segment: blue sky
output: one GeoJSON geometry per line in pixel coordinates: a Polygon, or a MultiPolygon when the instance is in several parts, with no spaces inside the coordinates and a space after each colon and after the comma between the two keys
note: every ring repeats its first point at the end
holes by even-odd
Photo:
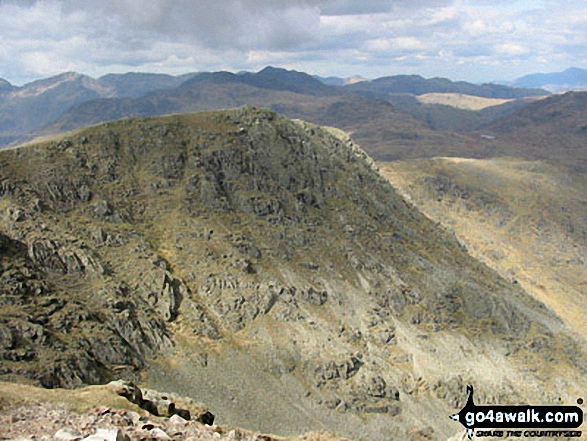
{"type": "Polygon", "coordinates": [[[0,0],[0,77],[17,84],[67,71],[75,71],[96,77],[109,72],[143,71],[176,74],[198,71],[223,70],[257,70],[269,64],[326,76],[364,76],[370,78],[399,74],[420,74],[426,77],[440,76],[476,82],[513,79],[528,73],[560,71],[572,66],[587,68],[587,1],[529,0],[367,0],[360,2],[348,0],[64,0],[0,0]]]}

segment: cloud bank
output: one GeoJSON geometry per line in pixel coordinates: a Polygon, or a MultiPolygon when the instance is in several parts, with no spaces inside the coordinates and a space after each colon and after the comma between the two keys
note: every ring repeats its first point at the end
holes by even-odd
{"type": "Polygon", "coordinates": [[[372,77],[402,73],[419,73],[425,76],[440,76],[477,81],[512,78],[529,72],[561,70],[572,65],[582,67],[587,66],[587,7],[583,1],[546,0],[539,1],[437,0],[375,0],[360,2],[348,0],[101,0],[0,0],[0,76],[18,84],[32,79],[72,70],[96,76],[109,72],[154,71],[176,74],[192,71],[258,69],[270,64],[326,75],[348,75],[359,74],[372,77]]]}

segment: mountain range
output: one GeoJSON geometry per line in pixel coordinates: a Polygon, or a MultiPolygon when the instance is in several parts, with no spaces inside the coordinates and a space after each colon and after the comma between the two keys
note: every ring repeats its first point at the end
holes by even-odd
{"type": "Polygon", "coordinates": [[[493,108],[496,114],[506,113],[524,103],[524,98],[531,96],[545,96],[548,92],[537,90],[516,89],[494,85],[477,85],[440,79],[427,80],[417,76],[390,77],[340,86],[330,86],[305,73],[268,67],[257,73],[244,72],[237,74],[226,72],[191,74],[178,77],[148,74],[107,75],[96,80],[86,76],[71,73],[31,83],[17,89],[7,84],[6,92],[0,92],[0,119],[1,143],[8,144],[29,139],[33,136],[68,130],[86,125],[133,115],[153,116],[176,112],[214,110],[248,104],[272,108],[291,117],[303,119],[320,124],[332,124],[356,134],[358,140],[377,156],[376,151],[389,150],[386,159],[392,159],[397,156],[388,145],[390,141],[403,150],[417,149],[418,154],[432,145],[444,146],[449,150],[460,141],[442,131],[470,131],[490,122],[495,115],[488,117],[485,111],[477,112],[445,105],[427,104],[417,99],[419,93],[454,93],[514,100],[493,108]],[[379,116],[370,115],[372,109],[377,109],[379,116]],[[494,109],[503,107],[503,112],[494,109]]]}
{"type": "Polygon", "coordinates": [[[191,76],[174,77],[167,75],[134,73],[118,75],[107,75],[96,80],[87,76],[71,72],[32,82],[20,87],[13,86],[5,80],[0,80],[0,145],[5,145],[20,139],[26,134],[50,123],[58,118],[65,112],[78,104],[105,97],[129,97],[142,96],[153,91],[177,86],[191,76]]]}
{"type": "Polygon", "coordinates": [[[578,68],[570,68],[562,72],[550,73],[540,73],[527,75],[507,84],[511,87],[518,87],[539,88],[548,90],[552,92],[562,92],[574,90],[587,90],[587,70],[578,68]]]}

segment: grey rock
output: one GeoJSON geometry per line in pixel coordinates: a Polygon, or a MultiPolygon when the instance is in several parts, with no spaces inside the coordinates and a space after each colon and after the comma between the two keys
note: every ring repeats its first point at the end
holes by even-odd
{"type": "Polygon", "coordinates": [[[126,399],[135,404],[140,405],[143,400],[141,389],[133,383],[129,381],[121,380],[117,380],[109,383],[108,386],[112,391],[118,395],[125,397],[126,399]]]}
{"type": "Polygon", "coordinates": [[[112,206],[108,201],[104,200],[101,200],[93,204],[93,212],[95,216],[99,218],[103,218],[109,216],[113,214],[113,210],[112,206]]]}
{"type": "Polygon", "coordinates": [[[183,418],[179,415],[178,414],[174,414],[169,418],[169,422],[171,425],[178,426],[183,426],[187,424],[188,422],[187,420],[183,418]]]}
{"type": "Polygon", "coordinates": [[[74,429],[70,428],[62,428],[56,432],[54,436],[55,440],[64,441],[74,441],[81,440],[82,436],[79,432],[74,429]]]}
{"type": "Polygon", "coordinates": [[[82,441],[130,441],[130,437],[126,435],[119,429],[98,429],[94,435],[91,435],[83,439],[82,441]]]}
{"type": "Polygon", "coordinates": [[[149,431],[149,435],[153,438],[157,440],[170,440],[171,438],[166,432],[159,428],[154,428],[149,431]]]}

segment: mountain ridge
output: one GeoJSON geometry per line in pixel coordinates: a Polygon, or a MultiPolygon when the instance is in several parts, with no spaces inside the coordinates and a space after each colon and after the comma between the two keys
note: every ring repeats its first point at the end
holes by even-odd
{"type": "Polygon", "coordinates": [[[497,119],[485,128],[487,133],[492,133],[501,140],[510,156],[559,162],[573,169],[584,172],[587,168],[587,153],[584,146],[587,141],[587,116],[585,110],[587,103],[587,92],[568,92],[561,95],[556,95],[540,101],[534,102],[510,114],[506,117],[497,119]],[[509,143],[510,147],[505,146],[509,143]]]}
{"type": "Polygon", "coordinates": [[[508,99],[536,96],[548,95],[548,92],[538,89],[513,88],[497,84],[489,84],[478,85],[462,81],[454,81],[444,78],[434,78],[426,79],[419,75],[399,75],[395,76],[384,77],[373,80],[361,82],[345,86],[346,89],[382,97],[388,94],[397,94],[406,93],[414,95],[421,95],[429,93],[459,93],[487,98],[508,99]]]}
{"type": "Polygon", "coordinates": [[[587,70],[575,67],[571,67],[561,72],[529,74],[519,78],[506,84],[516,87],[535,87],[544,88],[552,92],[564,92],[572,90],[583,90],[587,89],[587,70]]]}
{"type": "MultiPolygon", "coordinates": [[[[188,74],[175,77],[167,75],[139,73],[111,74],[95,79],[81,74],[69,73],[27,84],[21,87],[8,90],[0,96],[0,128],[3,132],[0,144],[6,145],[24,141],[51,124],[55,127],[63,124],[62,117],[73,120],[76,112],[88,112],[93,105],[95,116],[86,123],[95,123],[135,115],[155,116],[171,112],[214,110],[248,104],[279,109],[277,102],[287,93],[297,94],[297,111],[286,116],[311,120],[318,124],[324,124],[321,119],[308,117],[303,107],[310,107],[309,112],[314,112],[319,103],[314,104],[310,101],[317,98],[319,102],[336,97],[342,102],[352,101],[356,108],[360,103],[352,98],[358,93],[365,95],[364,99],[373,101],[365,106],[380,106],[375,101],[386,101],[395,106],[397,111],[410,113],[419,123],[421,131],[439,130],[437,142],[442,145],[455,142],[443,138],[442,130],[467,131],[475,128],[488,120],[486,116],[493,113],[479,113],[450,108],[417,104],[403,105],[401,97],[395,92],[376,93],[360,88],[368,88],[386,81],[391,78],[357,83],[343,87],[328,85],[305,73],[272,67],[267,67],[256,73],[246,72],[237,73],[215,72],[188,74]],[[204,88],[207,83],[217,88],[220,84],[238,85],[245,90],[232,90],[235,99],[230,100],[222,90],[217,90],[218,98],[213,100],[204,88]],[[208,106],[198,103],[200,95],[207,96],[208,106]],[[118,110],[108,111],[109,106],[118,110]],[[183,90],[187,96],[180,96],[183,90]],[[246,88],[256,88],[256,92],[246,88]]],[[[477,86],[467,83],[459,83],[444,79],[431,79],[403,76],[412,82],[414,78],[427,85],[426,90],[432,92],[440,92],[448,90],[487,95],[487,87],[507,89],[503,86],[477,86]]],[[[367,149],[372,147],[363,139],[358,139],[367,149]]],[[[346,125],[338,128],[354,131],[353,127],[346,125]]],[[[382,144],[386,141],[381,137],[376,144],[382,144]]],[[[506,96],[518,95],[513,91],[506,96]]],[[[375,144],[373,152],[380,148],[375,144]]]]}

